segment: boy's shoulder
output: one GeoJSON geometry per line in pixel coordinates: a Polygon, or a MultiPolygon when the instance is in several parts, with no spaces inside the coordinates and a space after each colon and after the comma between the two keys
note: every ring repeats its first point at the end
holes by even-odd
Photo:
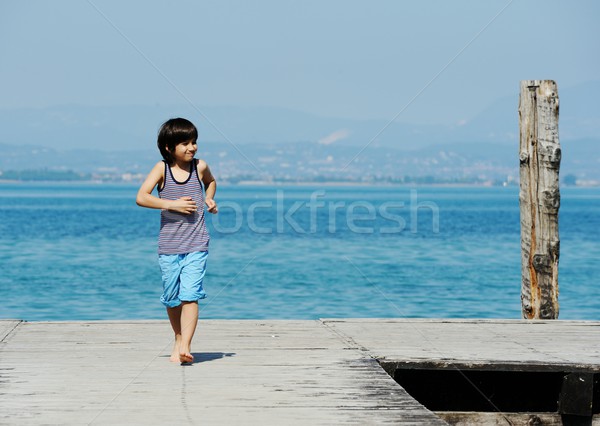
{"type": "Polygon", "coordinates": [[[164,172],[166,163],[164,160],[159,160],[153,167],[153,171],[160,171],[164,172]]]}
{"type": "Polygon", "coordinates": [[[208,168],[208,164],[204,160],[200,159],[196,159],[196,167],[199,172],[201,172],[207,169],[208,168]]]}

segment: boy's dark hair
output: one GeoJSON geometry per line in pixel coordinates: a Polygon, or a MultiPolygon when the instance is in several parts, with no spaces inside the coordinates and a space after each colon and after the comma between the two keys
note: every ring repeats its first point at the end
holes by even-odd
{"type": "Polygon", "coordinates": [[[165,122],[160,128],[158,135],[157,144],[161,154],[165,161],[170,164],[173,162],[173,158],[167,149],[174,151],[177,144],[191,140],[197,141],[198,135],[197,128],[189,120],[182,118],[172,118],[165,122]]]}

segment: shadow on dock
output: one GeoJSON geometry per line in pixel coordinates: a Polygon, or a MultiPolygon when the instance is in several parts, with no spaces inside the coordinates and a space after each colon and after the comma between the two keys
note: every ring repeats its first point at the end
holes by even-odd
{"type": "MultiPolygon", "coordinates": [[[[192,356],[194,357],[194,364],[212,361],[228,357],[232,357],[237,354],[233,352],[192,352],[192,356]]],[[[169,358],[170,355],[162,355],[161,358],[169,358]]]]}

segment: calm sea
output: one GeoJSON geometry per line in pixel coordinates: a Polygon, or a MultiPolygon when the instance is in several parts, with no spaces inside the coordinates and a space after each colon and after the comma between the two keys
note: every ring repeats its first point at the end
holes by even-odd
{"type": "MultiPolygon", "coordinates": [[[[520,318],[520,244],[518,187],[470,188],[345,186],[220,186],[218,196],[221,212],[216,216],[208,215],[211,245],[205,289],[210,296],[201,303],[201,318],[254,318],[309,319],[333,317],[385,317],[520,318]]],[[[155,254],[160,212],[135,206],[137,186],[78,184],[0,184],[0,258],[3,266],[0,276],[0,317],[32,320],[165,319],[164,309],[159,301],[161,282],[155,254]]],[[[563,188],[560,215],[561,250],[560,267],[560,319],[600,320],[600,188],[563,188]]]]}

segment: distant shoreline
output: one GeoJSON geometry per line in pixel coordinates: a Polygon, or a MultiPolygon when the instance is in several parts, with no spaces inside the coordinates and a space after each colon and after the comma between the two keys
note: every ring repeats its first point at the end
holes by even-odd
{"type": "MultiPolygon", "coordinates": [[[[291,186],[305,187],[316,186],[343,187],[428,187],[469,188],[473,187],[478,188],[497,188],[508,187],[519,188],[518,182],[503,184],[497,184],[492,182],[470,183],[437,182],[427,183],[420,182],[410,183],[380,182],[327,181],[318,182],[312,181],[299,181],[295,182],[273,181],[239,181],[234,183],[223,180],[218,182],[220,187],[242,187],[259,186],[263,187],[272,186],[276,187],[291,186]]],[[[78,186],[83,185],[109,185],[138,186],[142,182],[134,181],[112,181],[90,180],[21,180],[0,179],[0,184],[12,185],[35,184],[45,185],[54,184],[78,186]]],[[[595,188],[600,187],[600,182],[594,182],[576,185],[561,185],[560,188],[595,188]]]]}

